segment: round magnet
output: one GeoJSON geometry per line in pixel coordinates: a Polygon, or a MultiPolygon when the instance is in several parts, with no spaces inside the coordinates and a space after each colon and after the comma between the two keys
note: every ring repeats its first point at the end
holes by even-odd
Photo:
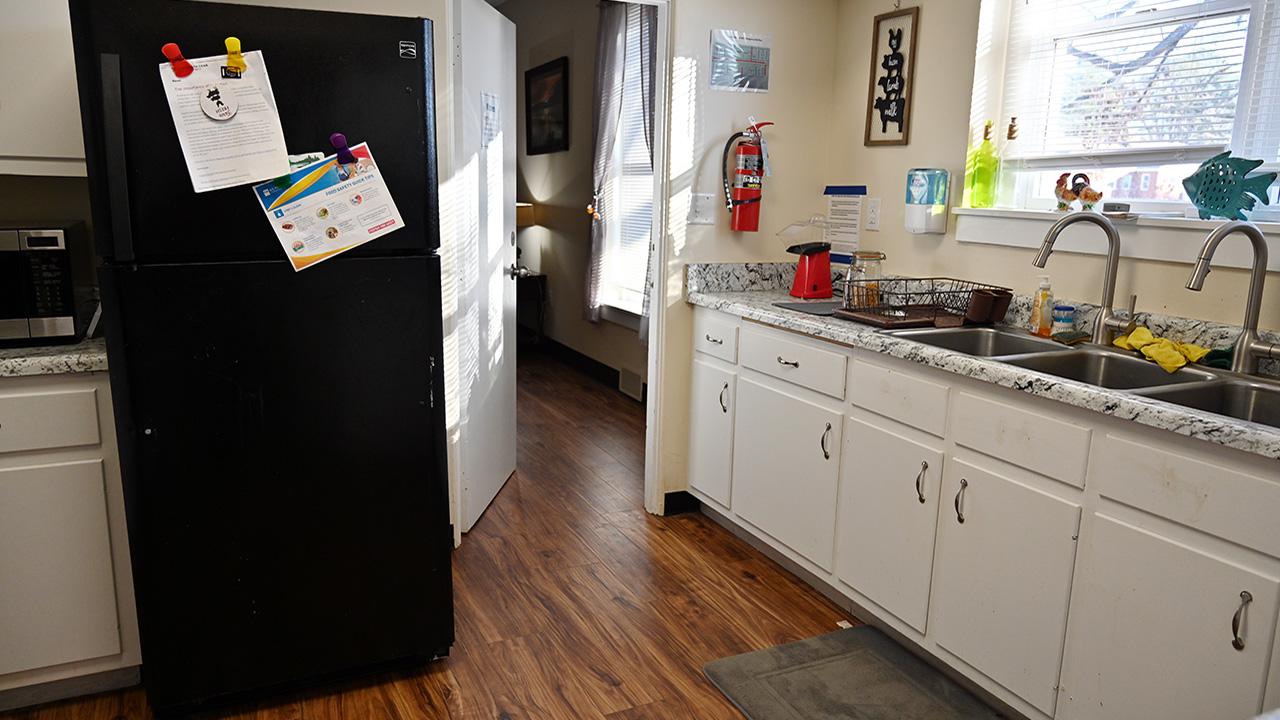
{"type": "Polygon", "coordinates": [[[238,102],[230,89],[216,84],[206,85],[201,91],[200,100],[201,108],[206,115],[214,120],[223,121],[231,119],[236,113],[238,108],[238,102]]]}

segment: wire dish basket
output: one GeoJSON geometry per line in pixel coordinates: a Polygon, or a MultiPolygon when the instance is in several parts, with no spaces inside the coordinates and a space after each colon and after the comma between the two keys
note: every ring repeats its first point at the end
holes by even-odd
{"type": "Polygon", "coordinates": [[[835,309],[835,315],[879,326],[893,328],[932,325],[958,325],[963,322],[976,290],[985,290],[1009,292],[1007,288],[989,284],[944,277],[926,278],[884,278],[868,280],[844,279],[842,283],[844,294],[843,306],[835,309]]]}

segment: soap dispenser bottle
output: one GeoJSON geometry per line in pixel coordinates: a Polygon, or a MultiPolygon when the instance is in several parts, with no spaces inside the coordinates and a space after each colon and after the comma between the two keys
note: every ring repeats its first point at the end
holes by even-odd
{"type": "Polygon", "coordinates": [[[966,203],[969,208],[989,208],[994,207],[999,161],[993,138],[993,122],[987,121],[984,127],[983,141],[972,150],[966,160],[966,203]]]}
{"type": "Polygon", "coordinates": [[[1031,334],[1046,338],[1050,336],[1052,329],[1052,310],[1054,306],[1054,299],[1048,275],[1039,275],[1040,281],[1038,289],[1034,296],[1028,329],[1031,334]]]}

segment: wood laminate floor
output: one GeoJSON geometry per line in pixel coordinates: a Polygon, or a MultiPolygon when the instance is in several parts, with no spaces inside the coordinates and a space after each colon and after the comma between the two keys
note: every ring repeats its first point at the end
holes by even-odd
{"type": "MultiPolygon", "coordinates": [[[[518,407],[518,470],[453,555],[457,640],[450,657],[416,669],[399,671],[193,715],[190,719],[317,720],[590,718],[598,720],[741,719],[740,715],[701,674],[701,666],[709,660],[834,631],[838,620],[857,621],[810,588],[699,513],[659,518],[643,512],[644,412],[639,404],[542,355],[520,357],[518,407]]],[[[0,720],[141,720],[151,718],[142,687],[2,714],[0,720]]]]}

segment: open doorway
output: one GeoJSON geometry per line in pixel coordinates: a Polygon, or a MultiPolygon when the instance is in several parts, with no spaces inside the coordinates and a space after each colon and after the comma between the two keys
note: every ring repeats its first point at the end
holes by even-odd
{"type": "MultiPolygon", "coordinates": [[[[519,263],[538,278],[522,281],[543,305],[531,313],[520,307],[521,331],[542,330],[537,342],[539,352],[581,357],[601,370],[598,379],[614,388],[645,392],[647,436],[654,437],[656,385],[660,369],[654,359],[661,336],[661,302],[648,307],[650,345],[643,345],[638,334],[644,314],[644,288],[659,276],[649,268],[660,267],[665,223],[666,106],[669,83],[669,5],[667,0],[638,0],[628,5],[649,7],[657,15],[652,39],[655,49],[648,77],[632,73],[625,88],[633,96],[651,93],[652,123],[646,137],[641,117],[620,124],[628,129],[613,149],[620,170],[603,205],[626,209],[609,242],[608,276],[597,323],[585,318],[593,219],[586,206],[596,204],[594,126],[595,78],[600,10],[596,0],[579,0],[551,5],[535,0],[504,0],[497,8],[516,25],[520,125],[516,199],[530,204],[531,223],[518,229],[519,263]],[[562,59],[567,59],[569,147],[531,155],[524,132],[528,102],[525,73],[562,59]],[[648,192],[635,192],[643,184],[648,192]]],[[[646,438],[644,507],[654,513],[662,510],[662,491],[652,466],[652,441],[646,438]]],[[[620,44],[646,42],[635,30],[618,38],[620,44]]]]}

